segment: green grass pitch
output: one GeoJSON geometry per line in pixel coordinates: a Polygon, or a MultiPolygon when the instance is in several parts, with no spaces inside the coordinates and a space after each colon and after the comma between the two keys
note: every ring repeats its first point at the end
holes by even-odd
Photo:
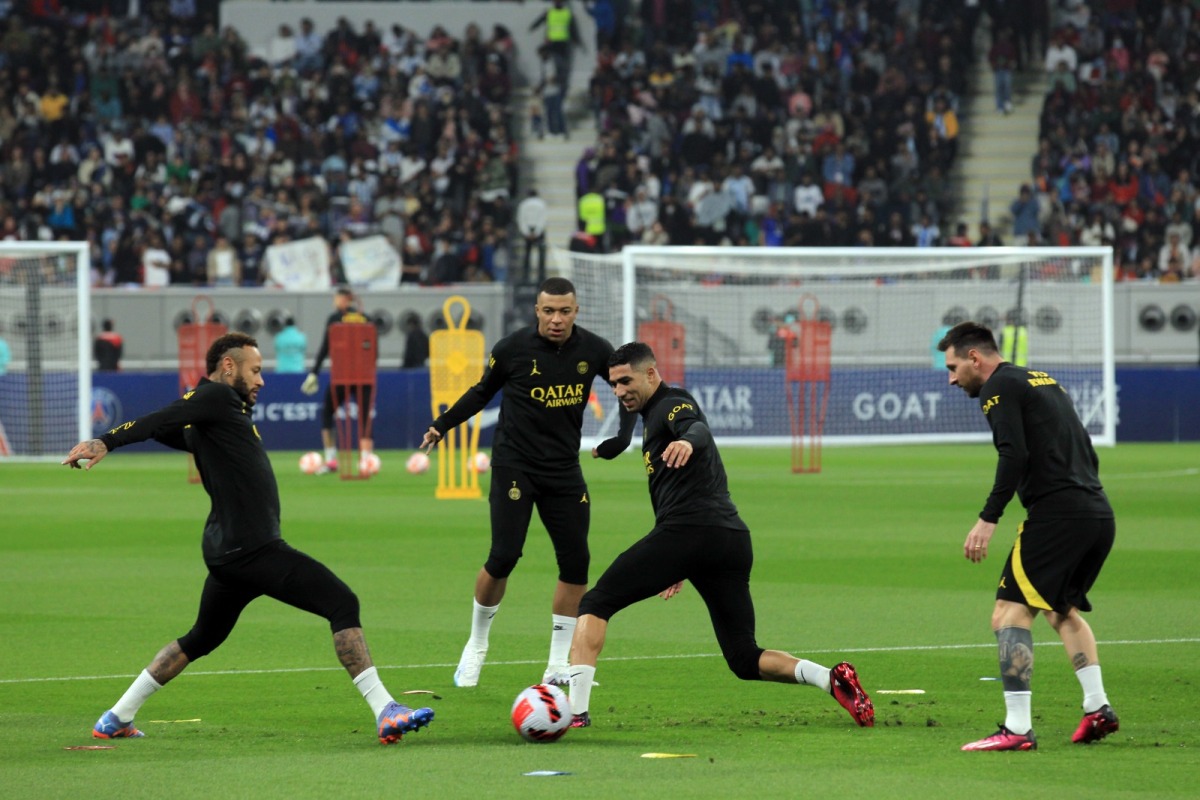
{"type": "MultiPolygon", "coordinates": [[[[1118,541],[1092,598],[1106,687],[1122,719],[1120,732],[1087,748],[1068,742],[1080,715],[1080,691],[1061,646],[1044,621],[1035,626],[1034,718],[1041,749],[1033,753],[960,753],[959,745],[992,732],[1004,713],[997,662],[989,621],[993,587],[1021,513],[1015,505],[1002,521],[991,557],[980,567],[963,559],[960,546],[990,486],[995,456],[989,445],[827,449],[819,475],[791,475],[786,449],[724,449],[734,498],[753,531],[759,643],[831,665],[844,658],[855,664],[877,707],[877,727],[860,730],[831,698],[812,688],[737,681],[719,657],[703,605],[690,587],[672,601],[650,600],[614,617],[592,697],[593,726],[547,746],[522,743],[509,725],[509,706],[520,688],[540,680],[546,654],[554,567],[548,540],[537,520],[492,631],[491,650],[478,689],[455,690],[450,677],[468,630],[471,586],[488,547],[485,501],[436,501],[433,473],[413,477],[402,469],[406,452],[384,452],[381,475],[366,483],[300,475],[296,453],[277,453],[286,540],[330,565],[359,594],[367,640],[390,691],[434,690],[435,723],[391,748],[377,744],[369,710],[338,665],[324,621],[262,598],[250,606],[228,642],[148,701],[136,720],[147,736],[98,751],[66,749],[93,744],[89,728],[161,646],[189,629],[204,574],[198,539],[208,499],[187,477],[181,455],[116,454],[87,474],[52,465],[0,465],[0,783],[6,797],[236,798],[290,797],[801,797],[1139,798],[1196,797],[1200,772],[1200,445],[1128,445],[1101,451],[1102,477],[1118,514],[1118,541]],[[645,752],[695,753],[694,759],[646,760],[645,752]],[[524,777],[534,770],[566,771],[563,777],[524,777]],[[922,695],[879,692],[923,688],[922,695]]],[[[611,462],[585,460],[592,497],[593,580],[621,549],[651,527],[651,509],[636,453],[611,462]]]]}

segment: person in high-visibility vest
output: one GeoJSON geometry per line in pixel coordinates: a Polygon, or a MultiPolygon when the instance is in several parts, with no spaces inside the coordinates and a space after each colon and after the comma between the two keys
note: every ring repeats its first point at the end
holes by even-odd
{"type": "Polygon", "coordinates": [[[580,229],[602,241],[607,231],[606,210],[606,202],[604,196],[594,190],[583,195],[578,202],[578,214],[580,222],[580,229]]]}
{"type": "Polygon", "coordinates": [[[1001,352],[1005,358],[1014,364],[1023,367],[1028,365],[1028,330],[1024,324],[1015,324],[1021,321],[1011,317],[1001,331],[1001,352]]]}
{"type": "Polygon", "coordinates": [[[545,30],[545,42],[557,65],[564,97],[569,86],[570,78],[572,44],[584,45],[576,26],[573,13],[565,0],[553,0],[553,6],[534,20],[529,29],[531,31],[543,26],[545,30]]]}

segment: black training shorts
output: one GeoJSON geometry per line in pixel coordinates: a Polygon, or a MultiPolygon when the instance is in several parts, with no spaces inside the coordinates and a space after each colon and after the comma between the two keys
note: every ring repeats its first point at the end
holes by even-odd
{"type": "Polygon", "coordinates": [[[581,470],[549,475],[528,473],[511,467],[498,466],[493,468],[489,496],[492,536],[491,550],[485,568],[494,578],[507,578],[522,554],[534,507],[552,540],[559,571],[559,579],[565,583],[584,585],[588,582],[589,554],[587,540],[590,523],[590,496],[581,470]]]}
{"type": "Polygon", "coordinates": [[[1082,611],[1090,611],[1092,607],[1086,595],[1098,576],[1115,539],[1115,519],[1062,519],[1037,521],[1027,520],[1020,526],[1016,540],[1004,568],[996,595],[996,599],[1020,603],[1036,609],[1051,610],[1067,615],[1072,607],[1082,611]]]}

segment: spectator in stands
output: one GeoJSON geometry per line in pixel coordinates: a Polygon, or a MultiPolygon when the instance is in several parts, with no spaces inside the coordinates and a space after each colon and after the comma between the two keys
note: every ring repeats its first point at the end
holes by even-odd
{"type": "Polygon", "coordinates": [[[941,245],[941,233],[937,224],[933,221],[928,213],[922,213],[918,222],[912,226],[912,238],[916,247],[935,247],[941,245]]]}
{"type": "Polygon", "coordinates": [[[561,136],[568,139],[568,132],[563,114],[565,76],[559,70],[559,65],[547,44],[538,47],[539,63],[539,82],[535,89],[536,94],[540,97],[545,110],[547,131],[551,136],[561,136]]]}
{"type": "Polygon", "coordinates": [[[1059,65],[1065,65],[1066,71],[1073,75],[1076,71],[1078,66],[1078,55],[1073,47],[1060,31],[1052,35],[1050,44],[1046,51],[1044,64],[1047,75],[1052,76],[1059,70],[1059,65]]]}
{"type": "Polygon", "coordinates": [[[995,232],[990,223],[986,220],[981,220],[978,227],[979,235],[975,245],[981,247],[1003,246],[1003,242],[999,234],[995,232]]]}
{"type": "MultiPolygon", "coordinates": [[[[96,363],[96,369],[100,371],[116,371],[120,369],[120,360],[123,355],[123,337],[115,331],[115,325],[113,319],[105,318],[101,324],[101,332],[96,335],[93,342],[93,358],[96,363]]],[[[2,364],[0,366],[0,374],[3,374],[2,364]]]]}
{"type": "Polygon", "coordinates": [[[546,202],[540,197],[535,189],[530,189],[525,199],[518,205],[516,213],[516,223],[524,242],[520,282],[540,285],[546,279],[546,242],[545,237],[547,210],[546,202]],[[537,256],[536,272],[532,272],[534,252],[537,256]]]}
{"type": "Polygon", "coordinates": [[[230,287],[240,285],[242,280],[242,265],[237,252],[227,237],[223,234],[217,234],[213,248],[207,253],[207,284],[216,287],[230,287]]]}
{"type": "Polygon", "coordinates": [[[1039,221],[1039,207],[1037,199],[1033,196],[1032,189],[1029,184],[1023,184],[1020,188],[1018,198],[1011,203],[1010,212],[1013,218],[1013,235],[1017,242],[1023,243],[1028,241],[1030,234],[1039,235],[1040,226],[1039,221]]]}
{"type": "Polygon", "coordinates": [[[1185,265],[1190,269],[1191,257],[1189,250],[1183,243],[1179,231],[1171,231],[1167,236],[1167,242],[1160,248],[1157,259],[1159,271],[1165,275],[1172,270],[1170,265],[1174,264],[1174,272],[1178,275],[1182,275],[1185,265]]]}
{"type": "Polygon", "coordinates": [[[800,185],[796,187],[793,199],[793,206],[797,212],[805,213],[811,218],[815,217],[817,210],[824,204],[824,194],[819,186],[814,183],[813,176],[810,172],[806,172],[802,175],[800,185]]]}

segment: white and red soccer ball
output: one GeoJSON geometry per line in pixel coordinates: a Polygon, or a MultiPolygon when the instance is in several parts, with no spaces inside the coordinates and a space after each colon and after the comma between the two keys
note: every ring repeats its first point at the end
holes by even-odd
{"type": "Polygon", "coordinates": [[[359,474],[370,476],[377,474],[381,467],[381,460],[379,456],[373,452],[362,454],[359,461],[359,474]]]}
{"type": "Polygon", "coordinates": [[[302,472],[306,474],[315,474],[321,469],[324,464],[324,458],[322,453],[315,451],[304,453],[300,458],[299,463],[299,467],[302,472]]]}
{"type": "Polygon", "coordinates": [[[546,684],[538,684],[525,689],[518,695],[513,704],[511,716],[514,727],[523,739],[530,742],[545,743],[556,741],[564,735],[569,728],[572,720],[572,714],[568,698],[558,687],[546,684]]]}
{"type": "Polygon", "coordinates": [[[406,470],[412,474],[421,474],[427,471],[430,466],[430,458],[425,452],[417,451],[412,454],[406,461],[406,470]]]}
{"type": "Polygon", "coordinates": [[[487,453],[481,451],[476,453],[471,464],[473,471],[480,474],[488,472],[491,465],[490,458],[487,453]]]}

